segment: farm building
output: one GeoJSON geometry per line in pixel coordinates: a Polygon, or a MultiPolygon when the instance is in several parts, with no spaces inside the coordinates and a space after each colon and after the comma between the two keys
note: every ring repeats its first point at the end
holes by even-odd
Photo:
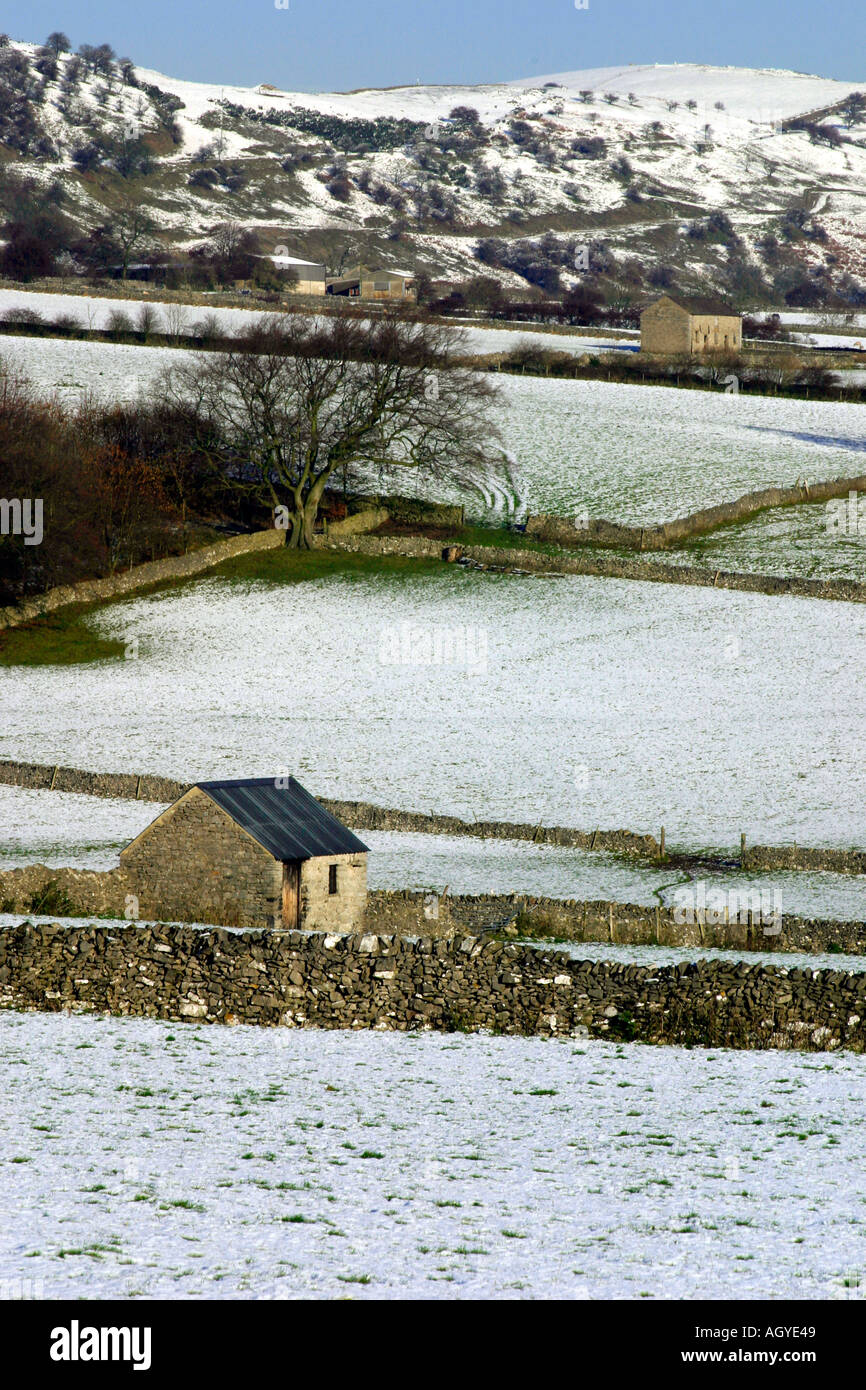
{"type": "Polygon", "coordinates": [[[642,311],[640,320],[642,352],[670,355],[696,355],[739,351],[742,345],[742,318],[732,307],[717,299],[665,295],[642,311]]]}
{"type": "Polygon", "coordinates": [[[410,300],[414,302],[417,294],[414,275],[410,272],[373,268],[359,265],[349,269],[341,276],[328,282],[327,294],[376,300],[410,300]]]}
{"type": "Polygon", "coordinates": [[[138,899],[139,916],[245,927],[274,927],[353,931],[362,925],[366,899],[366,846],[292,777],[199,782],[165,810],[120,853],[121,868],[138,899]]]}
{"type": "Polygon", "coordinates": [[[324,295],[326,291],[327,274],[324,264],[300,259],[284,254],[275,253],[270,258],[276,268],[293,271],[297,274],[297,281],[290,287],[293,294],[324,295]]]}

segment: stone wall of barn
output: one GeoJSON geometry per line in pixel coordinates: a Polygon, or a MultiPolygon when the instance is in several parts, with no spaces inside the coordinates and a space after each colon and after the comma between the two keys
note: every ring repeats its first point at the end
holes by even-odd
{"type": "Polygon", "coordinates": [[[700,354],[706,352],[738,352],[742,345],[742,331],[741,320],[738,315],[689,314],[673,302],[663,301],[649,307],[641,316],[641,352],[663,355],[700,354]]]}
{"type": "Polygon", "coordinates": [[[300,887],[300,927],[310,930],[349,932],[358,930],[363,925],[367,894],[366,855],[359,853],[314,858],[301,863],[300,887]],[[337,893],[331,894],[329,886],[329,870],[333,864],[337,870],[337,893]]]}
{"type": "Polygon", "coordinates": [[[866,973],[788,969],[721,960],[662,967],[579,960],[565,954],[471,936],[442,940],[388,936],[130,926],[23,926],[0,928],[0,1008],[107,1013],[181,1021],[290,1027],[474,1030],[553,1036],[591,1036],[662,1043],[759,1048],[863,1051],[866,1046],[866,973]]]}
{"type": "Polygon", "coordinates": [[[691,323],[691,351],[696,354],[707,352],[729,352],[738,351],[742,345],[741,336],[741,320],[734,316],[710,315],[692,316],[691,323]]]}
{"type": "Polygon", "coordinates": [[[202,791],[193,789],[120,854],[121,869],[138,899],[136,915],[142,918],[218,923],[227,926],[270,927],[281,923],[282,891],[282,865],[244,831],[202,791]]]}
{"type": "Polygon", "coordinates": [[[640,324],[641,334],[641,351],[661,354],[684,355],[690,352],[690,316],[672,302],[666,301],[649,307],[641,316],[640,324]]]}

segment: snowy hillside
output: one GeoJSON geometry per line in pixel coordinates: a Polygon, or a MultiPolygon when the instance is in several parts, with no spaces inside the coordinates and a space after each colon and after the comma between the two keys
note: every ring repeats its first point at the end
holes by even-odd
{"type": "Polygon", "coordinates": [[[683,104],[692,98],[705,107],[715,107],[716,101],[723,101],[727,111],[735,116],[761,122],[786,119],[814,109],[830,106],[844,99],[852,89],[850,85],[836,80],[783,70],[709,66],[693,64],[669,64],[631,65],[590,69],[525,79],[509,85],[520,88],[537,87],[555,83],[572,96],[587,88],[600,92],[613,92],[625,99],[632,92],[643,102],[676,100],[683,104]]]}
{"type": "Polygon", "coordinates": [[[846,107],[855,85],[798,73],[683,64],[592,69],[475,87],[439,86],[317,94],[194,83],[144,69],[82,66],[68,53],[40,77],[37,46],[16,43],[0,51],[0,96],[18,90],[30,104],[29,125],[1,110],[0,143],[42,183],[60,178],[72,213],[83,228],[99,225],[130,188],[154,216],[163,247],[191,248],[219,222],[235,221],[257,230],[264,248],[318,261],[339,253],[406,265],[454,280],[484,272],[515,291],[531,284],[551,292],[591,277],[606,294],[635,299],[650,289],[715,287],[748,302],[812,306],[857,304],[866,275],[866,110],[846,107]]]}

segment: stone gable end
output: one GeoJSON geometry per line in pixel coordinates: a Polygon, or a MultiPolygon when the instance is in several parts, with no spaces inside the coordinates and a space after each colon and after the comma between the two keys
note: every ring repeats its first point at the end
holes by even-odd
{"type": "Polygon", "coordinates": [[[121,867],[134,882],[139,901],[139,915],[144,918],[210,922],[222,925],[268,927],[280,924],[283,867],[204,792],[195,787],[120,853],[121,867]]]}
{"type": "Polygon", "coordinates": [[[739,315],[702,312],[693,313],[666,296],[646,308],[641,316],[641,352],[668,355],[700,355],[704,353],[740,351],[742,345],[742,322],[739,315]]]}

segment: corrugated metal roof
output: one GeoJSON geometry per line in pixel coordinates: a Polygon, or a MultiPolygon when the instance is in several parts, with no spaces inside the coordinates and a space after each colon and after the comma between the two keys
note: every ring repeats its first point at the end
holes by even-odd
{"type": "Polygon", "coordinates": [[[315,857],[368,851],[368,847],[323,807],[293,777],[276,779],[268,778],[200,782],[195,785],[206,794],[279,861],[304,860],[315,857]]]}

